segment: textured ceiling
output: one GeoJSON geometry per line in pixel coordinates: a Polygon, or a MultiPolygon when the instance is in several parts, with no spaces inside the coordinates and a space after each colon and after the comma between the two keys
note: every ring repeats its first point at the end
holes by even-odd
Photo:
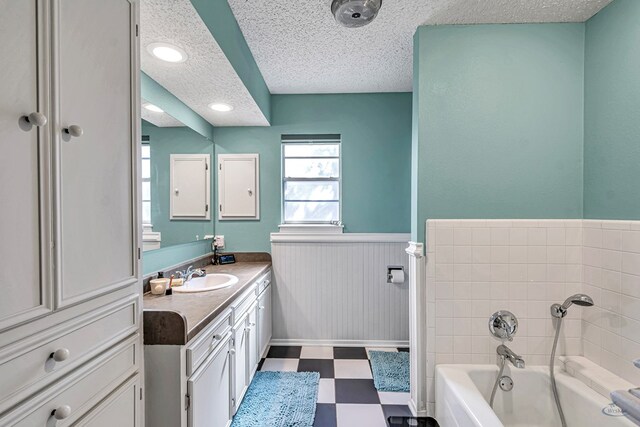
{"type": "Polygon", "coordinates": [[[384,0],[380,13],[373,23],[358,29],[346,29],[336,23],[330,11],[331,0],[228,0],[230,5],[267,84],[272,93],[326,93],[412,91],[412,37],[418,25],[493,23],[584,22],[612,0],[384,0]]]}
{"type": "Polygon", "coordinates": [[[141,118],[151,123],[156,126],[161,127],[181,127],[185,126],[184,124],[167,113],[165,112],[155,112],[149,110],[143,107],[150,102],[143,99],[141,99],[141,118]]]}
{"type": "Polygon", "coordinates": [[[141,64],[142,70],[214,126],[265,126],[270,125],[267,120],[189,0],[142,0],[140,8],[141,64]],[[149,54],[146,47],[152,42],[166,42],[177,46],[185,50],[188,56],[187,61],[182,63],[170,63],[162,61],[149,54]],[[233,111],[224,113],[212,111],[207,105],[214,102],[222,102],[235,106],[233,111]]]}

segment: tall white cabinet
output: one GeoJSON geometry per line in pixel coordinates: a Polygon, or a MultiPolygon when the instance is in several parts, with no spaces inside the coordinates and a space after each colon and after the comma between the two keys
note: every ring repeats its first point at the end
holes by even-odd
{"type": "Polygon", "coordinates": [[[137,0],[0,0],[0,57],[4,58],[0,73],[0,150],[4,161],[0,171],[0,295],[0,425],[105,425],[142,426],[141,354],[141,318],[137,160],[138,122],[138,9],[137,0]]]}

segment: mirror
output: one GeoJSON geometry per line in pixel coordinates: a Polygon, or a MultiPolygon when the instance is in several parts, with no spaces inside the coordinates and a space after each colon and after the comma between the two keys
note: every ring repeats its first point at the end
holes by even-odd
{"type": "Polygon", "coordinates": [[[143,250],[148,251],[205,239],[212,239],[214,232],[213,216],[211,209],[213,198],[213,176],[211,167],[214,157],[214,147],[212,142],[154,105],[142,99],[141,153],[143,245],[143,250]]]}

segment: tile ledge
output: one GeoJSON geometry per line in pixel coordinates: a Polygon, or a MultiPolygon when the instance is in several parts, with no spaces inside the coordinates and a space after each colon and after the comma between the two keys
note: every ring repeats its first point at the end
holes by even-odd
{"type": "Polygon", "coordinates": [[[571,375],[584,383],[592,389],[606,398],[610,399],[610,392],[621,389],[626,390],[634,387],[634,385],[583,356],[562,356],[558,358],[564,366],[565,371],[571,375]]]}

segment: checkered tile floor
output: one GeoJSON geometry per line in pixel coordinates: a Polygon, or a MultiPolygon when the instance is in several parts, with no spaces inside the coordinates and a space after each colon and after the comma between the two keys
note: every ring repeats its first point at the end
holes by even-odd
{"type": "Polygon", "coordinates": [[[369,350],[392,351],[409,351],[403,348],[325,347],[272,346],[269,350],[266,358],[262,359],[258,368],[262,371],[296,371],[300,372],[311,371],[320,373],[320,380],[314,427],[354,427],[358,426],[377,427],[387,427],[386,419],[390,416],[412,416],[408,407],[409,393],[379,392],[375,388],[368,356],[369,350]]]}

